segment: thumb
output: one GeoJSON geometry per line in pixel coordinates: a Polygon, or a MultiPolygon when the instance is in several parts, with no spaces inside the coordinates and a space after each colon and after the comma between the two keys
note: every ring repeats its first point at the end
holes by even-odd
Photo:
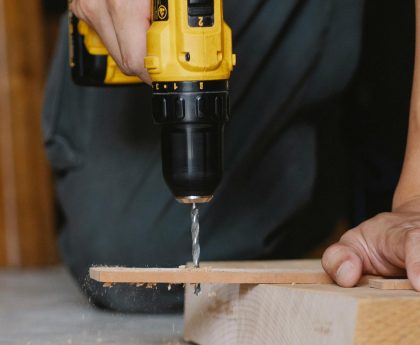
{"type": "Polygon", "coordinates": [[[416,228],[408,230],[406,234],[405,245],[405,250],[406,254],[405,259],[406,268],[408,277],[415,290],[420,291],[420,228],[416,228]]]}
{"type": "Polygon", "coordinates": [[[361,258],[356,249],[348,245],[343,244],[339,242],[329,247],[324,253],[322,259],[322,264],[324,269],[332,278],[339,285],[343,287],[351,287],[357,284],[363,272],[363,263],[361,258]]]}
{"type": "Polygon", "coordinates": [[[333,245],[324,252],[322,261],[325,270],[338,284],[344,287],[355,286],[363,273],[388,277],[404,275],[406,268],[413,285],[420,288],[420,228],[412,228],[413,221],[408,214],[384,213],[366,221],[343,235],[338,243],[333,245]]]}

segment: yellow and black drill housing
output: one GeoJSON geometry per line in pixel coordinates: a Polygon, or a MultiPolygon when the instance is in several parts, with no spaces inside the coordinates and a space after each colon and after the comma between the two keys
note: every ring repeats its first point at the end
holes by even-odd
{"type": "Polygon", "coordinates": [[[232,53],[232,38],[231,30],[223,18],[223,5],[222,0],[154,0],[152,8],[152,24],[147,34],[147,56],[145,60],[145,65],[154,83],[159,86],[163,83],[172,81],[195,81],[228,80],[235,63],[235,57],[232,53]]]}
{"type": "MultiPolygon", "coordinates": [[[[144,65],[152,79],[153,101],[153,114],[155,122],[161,126],[162,165],[164,178],[178,201],[186,203],[206,202],[211,199],[222,177],[223,167],[223,132],[224,126],[229,117],[229,79],[237,58],[232,52],[232,31],[223,19],[223,0],[151,0],[151,26],[147,33],[147,55],[144,60],[144,65]]],[[[123,74],[104,46],[99,36],[84,22],[79,20],[70,13],[70,33],[71,37],[70,58],[73,78],[79,85],[93,85],[100,86],[137,83],[141,82],[139,78],[123,74]]]]}

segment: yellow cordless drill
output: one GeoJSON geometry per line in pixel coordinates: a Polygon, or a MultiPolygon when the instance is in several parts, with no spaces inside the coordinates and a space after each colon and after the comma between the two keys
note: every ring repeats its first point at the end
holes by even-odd
{"type": "MultiPolygon", "coordinates": [[[[147,35],[147,55],[144,60],[144,64],[152,80],[154,120],[161,128],[162,167],[164,179],[177,200],[182,203],[193,204],[192,218],[193,222],[193,243],[195,241],[195,251],[194,264],[198,266],[199,249],[198,244],[198,210],[195,205],[210,201],[222,177],[223,169],[223,130],[230,113],[228,81],[237,57],[232,53],[232,34],[223,17],[223,0],[151,0],[151,12],[152,23],[147,35]]],[[[70,63],[74,81],[80,85],[93,85],[98,86],[137,83],[141,82],[138,78],[124,75],[106,49],[98,35],[85,23],[70,13],[70,34],[71,38],[70,63]]]]}

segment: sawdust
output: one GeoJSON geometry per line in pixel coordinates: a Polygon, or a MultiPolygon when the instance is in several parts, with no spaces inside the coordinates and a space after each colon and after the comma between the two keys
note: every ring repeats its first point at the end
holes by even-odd
{"type": "Polygon", "coordinates": [[[104,283],[103,286],[105,288],[112,288],[113,287],[113,283],[104,283]]]}
{"type": "Polygon", "coordinates": [[[200,270],[201,271],[210,271],[214,269],[212,266],[205,266],[195,267],[191,264],[189,265],[179,265],[178,268],[180,269],[184,269],[188,271],[200,270]]]}

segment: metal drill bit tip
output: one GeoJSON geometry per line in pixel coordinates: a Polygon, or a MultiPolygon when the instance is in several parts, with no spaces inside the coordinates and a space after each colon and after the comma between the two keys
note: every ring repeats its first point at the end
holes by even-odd
{"type": "Polygon", "coordinates": [[[192,253],[193,263],[194,267],[198,268],[199,266],[200,253],[199,236],[199,232],[200,228],[199,223],[199,210],[195,202],[192,204],[191,215],[191,223],[192,245],[192,253]]]}
{"type": "MultiPolygon", "coordinates": [[[[195,202],[192,204],[191,215],[191,219],[192,249],[192,253],[193,263],[194,267],[198,268],[200,264],[200,256],[199,233],[200,228],[199,223],[199,210],[195,202]]],[[[200,284],[196,284],[194,293],[198,296],[200,294],[201,290],[200,284]]]]}

